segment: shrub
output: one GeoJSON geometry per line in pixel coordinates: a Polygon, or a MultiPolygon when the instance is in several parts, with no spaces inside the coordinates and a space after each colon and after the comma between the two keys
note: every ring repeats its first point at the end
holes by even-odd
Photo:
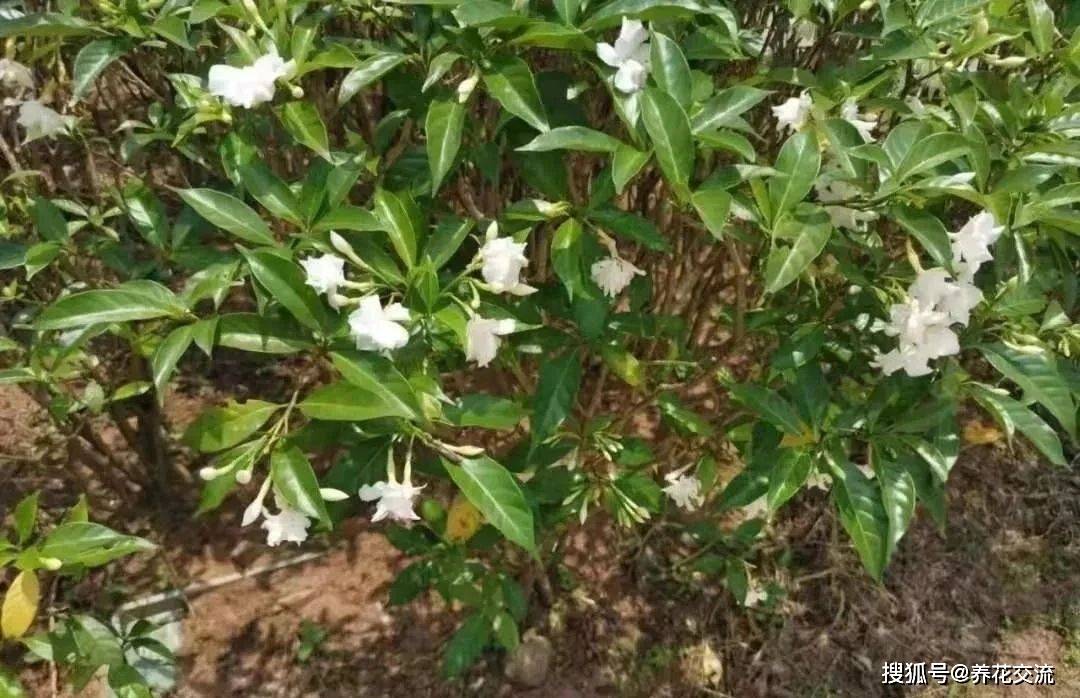
{"type": "Polygon", "coordinates": [[[1059,466],[1076,440],[1077,267],[1080,5],[1044,0],[790,0],[780,3],[667,0],[318,3],[203,1],[61,4],[62,12],[8,12],[0,27],[11,57],[2,68],[27,144],[4,152],[14,171],[4,182],[6,217],[0,267],[17,271],[5,285],[7,382],[26,386],[75,437],[80,456],[123,498],[179,488],[161,409],[177,371],[240,355],[248,365],[279,366],[284,384],[205,411],[183,437],[200,456],[201,514],[233,496],[249,503],[242,523],[265,528],[268,544],[298,543],[349,516],[369,516],[414,562],[394,581],[389,600],[404,604],[430,588],[469,611],[446,651],[444,671],[460,675],[487,645],[515,648],[533,586],[543,591],[564,534],[603,509],[627,528],[662,514],[688,522],[698,570],[717,574],[743,604],[765,596],[743,561],[768,518],[804,488],[824,489],[867,572],[880,581],[919,504],[944,527],[946,481],[959,451],[958,413],[978,406],[1059,466]],[[121,468],[86,428],[86,414],[110,415],[141,458],[141,469],[121,468]]]}

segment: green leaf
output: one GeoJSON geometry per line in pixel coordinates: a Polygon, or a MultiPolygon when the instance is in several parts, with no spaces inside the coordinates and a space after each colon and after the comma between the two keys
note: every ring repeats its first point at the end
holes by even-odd
{"type": "Polygon", "coordinates": [[[443,464],[451,478],[468,500],[484,515],[485,519],[508,539],[531,553],[536,554],[532,512],[514,476],[500,464],[485,456],[463,460],[458,466],[444,459],[443,464]]]}
{"type": "Polygon", "coordinates": [[[813,461],[808,454],[790,449],[784,449],[780,453],[769,477],[769,488],[766,500],[770,511],[776,511],[800,490],[808,478],[813,468],[813,461]]]}
{"type": "Polygon", "coordinates": [[[1068,462],[1064,456],[1060,441],[1052,428],[1041,418],[1021,403],[984,385],[974,383],[970,385],[972,396],[998,419],[1005,429],[1010,439],[1017,429],[1055,465],[1066,466],[1068,462]]]}
{"type": "Polygon", "coordinates": [[[876,485],[850,463],[845,461],[840,464],[833,463],[833,485],[831,493],[839,512],[841,523],[851,539],[864,566],[876,580],[881,581],[887,561],[889,545],[889,520],[876,485]]]}
{"type": "Polygon", "coordinates": [[[209,408],[203,412],[187,429],[184,436],[185,443],[192,448],[204,453],[218,452],[235,446],[246,440],[265,424],[280,409],[281,405],[258,400],[249,400],[243,403],[231,402],[225,406],[209,408]]]}
{"type": "Polygon", "coordinates": [[[516,11],[507,4],[493,0],[467,0],[457,5],[452,13],[462,27],[492,27],[502,30],[510,30],[515,29],[529,22],[528,17],[516,11]]]}
{"type": "Polygon", "coordinates": [[[590,31],[618,25],[623,17],[627,17],[647,21],[663,21],[691,17],[697,15],[707,16],[711,15],[723,19],[732,17],[730,11],[724,4],[712,4],[695,0],[613,0],[601,6],[583,23],[582,28],[590,31]]]}
{"type": "Polygon", "coordinates": [[[14,531],[16,535],[16,543],[21,546],[27,542],[32,534],[37,520],[39,492],[35,492],[20,500],[14,509],[13,514],[14,531]]]}
{"type": "Polygon", "coordinates": [[[167,214],[161,201],[141,182],[134,180],[123,190],[123,203],[126,208],[128,217],[145,240],[158,249],[164,249],[168,236],[168,225],[167,214]]]}
{"type": "Polygon", "coordinates": [[[183,200],[202,217],[214,225],[231,233],[242,240],[262,245],[273,246],[277,243],[268,225],[247,204],[228,194],[207,188],[176,190],[183,200]]]}
{"type": "Polygon", "coordinates": [[[612,177],[616,193],[622,194],[626,186],[638,173],[650,158],[652,152],[643,152],[626,145],[621,145],[614,153],[612,161],[612,177]]]}
{"type": "Polygon", "coordinates": [[[86,20],[73,16],[57,13],[48,12],[44,13],[29,14],[0,20],[0,39],[15,36],[22,38],[43,37],[69,37],[82,36],[103,33],[100,29],[86,20]]]}
{"type": "Polygon", "coordinates": [[[312,102],[304,101],[292,101],[277,110],[277,115],[284,128],[299,143],[310,149],[326,160],[331,160],[327,130],[317,108],[312,102]]]}
{"type": "Polygon", "coordinates": [[[409,194],[396,194],[384,189],[378,189],[374,196],[374,211],[382,229],[387,233],[399,258],[411,269],[416,261],[418,242],[421,235],[420,224],[420,213],[409,194]]]}
{"type": "Polygon", "coordinates": [[[907,469],[896,463],[889,462],[876,455],[874,459],[874,469],[881,494],[881,499],[888,521],[888,536],[885,556],[886,562],[891,559],[899,542],[907,530],[913,517],[916,503],[916,486],[913,478],[907,469]]]}
{"type": "Polygon", "coordinates": [[[294,192],[260,160],[253,160],[239,166],[240,180],[246,190],[272,214],[279,219],[283,219],[298,225],[302,225],[305,217],[294,192]]]}
{"type": "Polygon", "coordinates": [[[528,410],[516,402],[505,398],[478,393],[461,396],[454,404],[444,406],[444,414],[451,424],[461,427],[476,427],[501,430],[514,430],[528,415],[528,410]]]}
{"type": "Polygon", "coordinates": [[[363,61],[346,75],[339,89],[338,104],[343,105],[351,99],[361,90],[374,82],[407,60],[407,56],[403,54],[390,52],[383,52],[375,55],[363,61]]]}
{"type": "Polygon", "coordinates": [[[578,15],[581,9],[582,0],[554,0],[554,5],[557,13],[562,21],[567,25],[574,26],[578,15]]]}
{"type": "Polygon", "coordinates": [[[1023,390],[1025,399],[1035,400],[1049,411],[1058,421],[1069,435],[1076,438],[1076,405],[1073,394],[1059,368],[1055,356],[1043,348],[1033,347],[1023,352],[1004,344],[998,343],[980,347],[984,357],[1004,376],[1018,385],[1023,390]]]}
{"type": "Polygon", "coordinates": [[[111,63],[125,52],[126,42],[116,39],[103,39],[90,42],[83,47],[76,56],[73,66],[73,95],[75,99],[80,99],[86,95],[94,81],[104,70],[111,63]]]}
{"type": "Polygon", "coordinates": [[[654,30],[651,34],[650,70],[660,89],[669,94],[680,105],[685,109],[691,105],[692,81],[690,68],[684,55],[677,42],[671,38],[654,30]]]}
{"type": "Polygon", "coordinates": [[[467,618],[446,644],[444,651],[442,673],[445,678],[452,678],[462,675],[480,656],[491,637],[491,628],[488,619],[480,613],[475,613],[467,618]]]}
{"type": "Polygon", "coordinates": [[[952,253],[947,231],[943,223],[934,215],[926,211],[902,204],[897,204],[889,209],[890,214],[901,226],[915,237],[923,248],[928,252],[938,265],[949,269],[952,264],[952,253]]]}
{"type": "Polygon", "coordinates": [[[281,256],[273,250],[263,249],[252,250],[240,249],[253,275],[264,288],[290,313],[305,326],[316,331],[329,332],[335,324],[336,318],[332,316],[313,289],[306,284],[304,273],[295,262],[281,256]]]}
{"type": "Polygon", "coordinates": [[[355,351],[340,351],[330,354],[334,365],[348,382],[374,395],[393,415],[414,419],[418,418],[422,411],[419,401],[412,386],[389,359],[374,354],[355,351]]]}
{"type": "Polygon", "coordinates": [[[554,150],[570,150],[586,152],[607,153],[614,153],[621,148],[629,148],[620,141],[604,133],[580,126],[563,126],[537,135],[532,141],[516,149],[520,151],[535,152],[542,152],[554,150]]]}
{"type": "Polygon", "coordinates": [[[357,206],[345,205],[333,209],[324,214],[313,227],[312,231],[317,233],[335,230],[349,230],[363,232],[383,231],[383,225],[375,214],[357,206]]]}
{"type": "Polygon", "coordinates": [[[730,125],[731,120],[752,108],[769,96],[770,92],[751,87],[739,85],[722,90],[701,106],[692,119],[692,130],[694,134],[699,134],[730,125]]]}
{"type": "Polygon", "coordinates": [[[641,93],[641,111],[645,126],[652,142],[659,165],[677,197],[682,201],[690,197],[689,183],[695,160],[694,147],[688,119],[682,108],[670,95],[655,88],[649,88],[641,93]]]}
{"type": "Polygon", "coordinates": [[[295,323],[279,318],[264,317],[253,313],[238,313],[221,316],[218,324],[217,345],[244,351],[273,354],[289,354],[313,348],[313,344],[295,323]]]}
{"type": "Polygon", "coordinates": [[[969,141],[959,134],[945,132],[932,134],[916,142],[894,171],[892,181],[899,183],[914,175],[931,169],[940,164],[970,153],[971,147],[969,141]]]}
{"type": "Polygon", "coordinates": [[[570,351],[561,355],[544,360],[540,365],[538,385],[533,404],[533,413],[531,425],[533,443],[538,444],[554,433],[566,418],[571,414],[581,381],[581,369],[580,358],[577,351],[570,351]]]}
{"type": "Polygon", "coordinates": [[[452,168],[461,143],[465,116],[465,107],[454,99],[433,101],[429,106],[425,124],[426,146],[431,177],[431,192],[433,196],[437,192],[443,180],[452,168]]]}
{"type": "Polygon", "coordinates": [[[40,556],[59,559],[65,566],[82,565],[89,567],[97,567],[111,561],[134,553],[147,551],[155,548],[152,544],[141,538],[121,534],[99,524],[83,522],[69,522],[56,527],[45,539],[38,549],[40,556]]]}
{"type": "Polygon", "coordinates": [[[919,6],[915,16],[915,21],[918,26],[925,28],[941,22],[956,18],[965,13],[986,4],[989,0],[927,0],[919,6]]]}
{"type": "Polygon", "coordinates": [[[542,132],[549,131],[548,120],[530,68],[526,62],[516,57],[504,57],[492,60],[492,69],[483,73],[483,80],[488,93],[496,99],[505,110],[520,118],[537,130],[542,132]]]}
{"type": "Polygon", "coordinates": [[[174,328],[158,346],[151,357],[150,363],[153,382],[160,404],[164,401],[166,387],[180,359],[193,341],[196,325],[190,324],[174,328]]]}
{"type": "Polygon", "coordinates": [[[56,242],[62,242],[68,240],[69,234],[66,220],[58,207],[50,201],[42,197],[34,197],[31,212],[31,216],[34,226],[40,237],[47,241],[56,242]]]}
{"type": "Polygon", "coordinates": [[[819,212],[823,215],[808,217],[784,216],[777,225],[777,235],[784,233],[785,237],[794,237],[791,246],[776,244],[767,258],[765,274],[765,293],[776,293],[795,280],[824,249],[832,233],[832,228],[825,213],[819,212]]]}
{"type": "Polygon", "coordinates": [[[1026,5],[1033,42],[1040,54],[1045,54],[1052,49],[1055,29],[1054,24],[1054,13],[1045,0],[1026,0],[1026,5]]]}
{"type": "Polygon", "coordinates": [[[773,425],[785,433],[795,436],[801,436],[808,428],[799,417],[795,408],[774,391],[750,383],[731,386],[731,393],[735,398],[755,411],[773,425]]]}
{"type": "Polygon", "coordinates": [[[283,497],[291,507],[320,522],[329,528],[331,523],[324,501],[320,493],[318,481],[309,461],[296,446],[276,450],[270,455],[271,475],[275,488],[283,497]]]}
{"type": "Polygon", "coordinates": [[[649,249],[659,251],[667,251],[670,246],[659,230],[651,221],[636,214],[609,206],[605,206],[588,211],[589,220],[620,236],[641,244],[649,249]]]}
{"type": "Polygon", "coordinates": [[[728,218],[732,197],[727,191],[717,187],[712,188],[700,189],[691,196],[692,204],[708,230],[718,240],[723,239],[723,234],[728,218]]]}
{"type": "Polygon", "coordinates": [[[150,25],[151,31],[181,47],[190,51],[194,51],[187,34],[187,23],[179,16],[175,14],[167,16],[161,16],[150,25]]]}
{"type": "Polygon", "coordinates": [[[86,291],[62,297],[42,312],[35,321],[35,327],[40,330],[62,330],[104,323],[137,321],[164,317],[183,318],[188,310],[170,290],[154,282],[141,280],[128,282],[115,288],[86,291]]]}
{"type": "Polygon", "coordinates": [[[470,219],[459,219],[452,217],[445,217],[437,224],[424,249],[424,255],[436,269],[440,268],[448,262],[457,252],[476,223],[470,219]]]}
{"type": "Polygon", "coordinates": [[[582,267],[582,241],[583,229],[581,225],[576,219],[570,218],[565,221],[555,232],[552,237],[550,254],[552,267],[566,289],[569,300],[573,300],[575,296],[581,296],[585,290],[584,273],[582,267]]]}
{"type": "Polygon", "coordinates": [[[779,174],[769,181],[769,196],[772,206],[774,219],[804,199],[811,189],[820,169],[821,159],[816,138],[812,132],[801,132],[791,136],[782,147],[776,161],[775,168],[779,174]]]}
{"type": "Polygon", "coordinates": [[[317,389],[298,405],[301,412],[311,419],[334,421],[363,421],[388,417],[411,418],[415,415],[401,408],[400,400],[387,401],[375,393],[347,382],[338,382],[317,389]]]}

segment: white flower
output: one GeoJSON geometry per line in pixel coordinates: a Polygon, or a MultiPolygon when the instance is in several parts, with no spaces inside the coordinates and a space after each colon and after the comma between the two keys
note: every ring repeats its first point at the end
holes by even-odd
{"type": "Polygon", "coordinates": [[[483,367],[488,365],[495,357],[501,342],[500,336],[512,333],[515,329],[515,323],[513,319],[488,319],[473,315],[468,321],[466,327],[466,360],[476,361],[478,366],[483,367]]]}
{"type": "Polygon", "coordinates": [[[947,270],[939,268],[921,271],[909,289],[909,294],[924,307],[932,307],[945,313],[951,323],[958,323],[966,326],[970,318],[970,312],[983,298],[982,291],[972,284],[964,281],[953,282],[947,270]]]}
{"type": "MultiPolygon", "coordinates": [[[[828,214],[833,227],[859,230],[863,228],[862,222],[876,220],[878,216],[877,212],[861,210],[839,205],[827,205],[823,207],[828,214]]],[[[862,192],[858,187],[843,181],[834,179],[825,183],[819,181],[815,186],[819,201],[828,204],[835,202],[851,200],[860,196],[862,192]]]]}
{"type": "Polygon", "coordinates": [[[649,61],[650,47],[648,43],[648,33],[641,22],[623,17],[619,36],[613,45],[606,43],[597,43],[597,54],[600,59],[610,66],[618,69],[614,78],[614,85],[623,93],[635,93],[645,86],[649,70],[649,61]]]}
{"type": "Polygon", "coordinates": [[[794,131],[800,130],[808,121],[813,104],[812,99],[808,92],[804,91],[800,96],[790,98],[780,105],[771,108],[777,123],[777,129],[789,128],[794,131]]]}
{"type": "Polygon", "coordinates": [[[874,140],[872,132],[877,126],[877,118],[866,114],[860,114],[858,110],[858,106],[855,98],[850,98],[844,102],[841,108],[841,117],[853,126],[859,133],[865,142],[869,142],[874,140]]]}
{"type": "Polygon", "coordinates": [[[35,83],[32,73],[26,66],[11,59],[4,58],[0,60],[0,83],[6,86],[17,86],[29,89],[33,89],[35,83]]]}
{"type": "Polygon", "coordinates": [[[522,271],[529,263],[525,253],[526,243],[517,243],[510,237],[493,237],[490,232],[487,240],[479,252],[482,262],[481,274],[492,291],[496,293],[510,292],[515,295],[527,295],[536,291],[536,289],[521,282],[520,277],[522,271]]]}
{"type": "Polygon", "coordinates": [[[267,544],[274,548],[282,542],[302,543],[307,539],[310,522],[306,515],[290,507],[275,492],[275,502],[279,511],[273,515],[262,505],[271,487],[271,479],[266,477],[255,498],[245,510],[240,525],[245,527],[255,522],[261,515],[264,519],[261,527],[267,531],[267,544]]]}
{"type": "Polygon", "coordinates": [[[310,521],[306,515],[283,504],[278,500],[279,512],[273,515],[266,510],[261,527],[267,531],[267,546],[274,547],[283,542],[302,543],[308,538],[307,530],[310,525],[310,521]]]}
{"type": "Polygon", "coordinates": [[[295,71],[295,61],[286,62],[277,54],[276,49],[272,51],[256,60],[252,65],[239,68],[222,64],[211,66],[208,75],[208,87],[211,94],[221,97],[230,105],[248,108],[273,100],[276,80],[289,75],[295,71]]]}
{"type": "Polygon", "coordinates": [[[989,247],[995,243],[1003,231],[1004,226],[997,226],[993,214],[985,211],[973,216],[957,233],[949,233],[953,257],[962,280],[970,281],[982,263],[993,260],[989,247]]]}
{"type": "Polygon", "coordinates": [[[325,254],[317,257],[309,257],[299,262],[306,274],[306,284],[316,290],[317,293],[325,294],[329,297],[336,293],[338,286],[345,282],[344,269],[345,260],[333,254],[325,254]]]}
{"type": "Polygon", "coordinates": [[[630,262],[613,254],[611,257],[597,261],[591,267],[591,276],[593,280],[608,297],[615,297],[629,284],[635,275],[645,275],[644,271],[638,268],[630,262]]]}
{"type": "MultiPolygon", "coordinates": [[[[899,337],[899,347],[884,354],[879,354],[870,364],[880,369],[887,375],[902,369],[908,376],[915,377],[930,373],[929,360],[959,353],[960,349],[957,335],[948,327],[952,320],[949,314],[915,298],[910,298],[907,302],[892,305],[890,309],[890,322],[884,330],[887,335],[899,337]]],[[[925,295],[925,291],[920,288],[920,295],[925,295]]]]}
{"type": "Polygon", "coordinates": [[[959,344],[955,334],[948,326],[950,317],[945,313],[937,310],[932,306],[926,307],[915,298],[911,298],[905,303],[891,305],[890,311],[890,322],[884,331],[889,335],[898,337],[901,350],[906,351],[913,347],[930,359],[959,353],[959,344]]]}
{"type": "Polygon", "coordinates": [[[697,477],[676,472],[664,476],[669,484],[662,489],[679,507],[691,511],[703,504],[704,498],[700,491],[701,484],[697,477]]]}
{"type": "Polygon", "coordinates": [[[405,522],[418,520],[419,516],[413,511],[413,500],[424,487],[414,487],[407,480],[403,484],[392,481],[382,481],[372,485],[363,485],[359,491],[359,498],[364,501],[371,501],[378,500],[376,511],[371,520],[377,522],[385,518],[389,518],[394,521],[405,522]]]}
{"type": "Polygon", "coordinates": [[[349,315],[348,320],[351,336],[360,350],[389,351],[401,348],[407,344],[409,339],[409,331],[401,324],[410,320],[409,311],[399,303],[391,303],[384,308],[377,295],[370,295],[360,299],[358,308],[349,315]]]}
{"type": "Polygon", "coordinates": [[[759,584],[755,582],[749,585],[746,592],[744,603],[744,607],[755,607],[768,598],[768,594],[764,588],[759,584]]]}
{"type": "Polygon", "coordinates": [[[70,128],[74,121],[73,117],[66,117],[36,100],[30,100],[21,102],[17,122],[26,130],[26,136],[24,144],[44,137],[49,138],[65,132],[70,128]]]}
{"type": "Polygon", "coordinates": [[[826,492],[830,490],[831,479],[825,474],[819,471],[814,471],[806,480],[805,485],[810,488],[815,488],[826,492]]]}

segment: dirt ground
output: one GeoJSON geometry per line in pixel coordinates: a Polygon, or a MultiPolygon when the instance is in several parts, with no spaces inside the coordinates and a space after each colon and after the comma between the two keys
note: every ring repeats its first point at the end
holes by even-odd
{"type": "MultiPolygon", "coordinates": [[[[350,696],[781,696],[1080,696],[1080,474],[1038,463],[1026,449],[997,444],[967,447],[950,480],[949,524],[944,536],[920,513],[880,587],[863,574],[822,492],[801,493],[770,526],[755,574],[777,592],[762,609],[739,609],[715,579],[675,574],[672,563],[688,550],[676,529],[656,520],[633,540],[618,544],[613,522],[598,517],[573,535],[552,605],[533,604],[527,625],[551,644],[554,658],[534,688],[505,679],[506,656],[492,650],[463,680],[449,684],[438,677],[440,647],[454,630],[459,615],[432,596],[402,608],[387,607],[387,586],[408,561],[366,521],[348,525],[328,539],[296,548],[265,549],[256,530],[237,528],[241,501],[198,521],[185,516],[154,517],[153,528],[163,552],[123,572],[115,571],[70,590],[69,602],[115,603],[141,593],[186,587],[314,552],[314,559],[189,595],[177,695],[184,698],[350,696]],[[886,661],[1051,664],[1057,669],[1054,688],[999,689],[980,687],[901,689],[881,685],[881,665],[886,661]],[[302,625],[326,635],[306,660],[299,658],[302,625]],[[121,584],[134,572],[136,584],[121,584]]],[[[0,494],[0,511],[6,511],[21,491],[44,486],[49,503],[71,503],[80,487],[56,451],[40,411],[15,388],[0,386],[0,480],[16,484],[0,494]]],[[[146,535],[150,519],[118,509],[110,523],[146,535]]],[[[44,670],[30,667],[23,674],[37,695],[52,695],[44,670]]],[[[189,412],[182,399],[172,409],[189,412]]]]}

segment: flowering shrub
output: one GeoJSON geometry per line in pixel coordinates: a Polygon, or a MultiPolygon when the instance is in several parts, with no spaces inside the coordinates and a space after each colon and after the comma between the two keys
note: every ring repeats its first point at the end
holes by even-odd
{"type": "Polygon", "coordinates": [[[395,604],[432,589],[469,610],[446,652],[445,673],[459,675],[487,645],[515,648],[533,586],[542,590],[565,533],[602,509],[627,528],[662,514],[690,522],[690,538],[717,563],[705,567],[748,606],[767,597],[743,562],[767,520],[804,488],[824,489],[868,574],[880,580],[919,503],[943,527],[946,481],[958,454],[958,411],[979,408],[1058,466],[1075,446],[1080,329],[1076,326],[1080,128],[1080,12],[1076,3],[1029,0],[793,0],[780,3],[703,0],[313,3],[277,0],[117,3],[106,1],[41,14],[7,7],[0,29],[8,50],[0,71],[25,146],[4,152],[16,175],[5,180],[6,220],[0,267],[8,270],[4,381],[32,389],[59,423],[72,425],[86,412],[139,421],[130,440],[148,466],[138,486],[101,453],[86,458],[122,496],[172,486],[161,405],[182,362],[241,353],[249,363],[288,365],[288,389],[208,409],[187,429],[183,442],[199,455],[202,514],[234,496],[248,504],[241,523],[265,529],[267,545],[300,544],[350,515],[368,518],[414,561],[389,590],[395,604]],[[48,154],[88,162],[83,184],[58,197],[56,174],[30,177],[18,160],[48,154]],[[108,173],[93,164],[108,153],[108,173]]]}

